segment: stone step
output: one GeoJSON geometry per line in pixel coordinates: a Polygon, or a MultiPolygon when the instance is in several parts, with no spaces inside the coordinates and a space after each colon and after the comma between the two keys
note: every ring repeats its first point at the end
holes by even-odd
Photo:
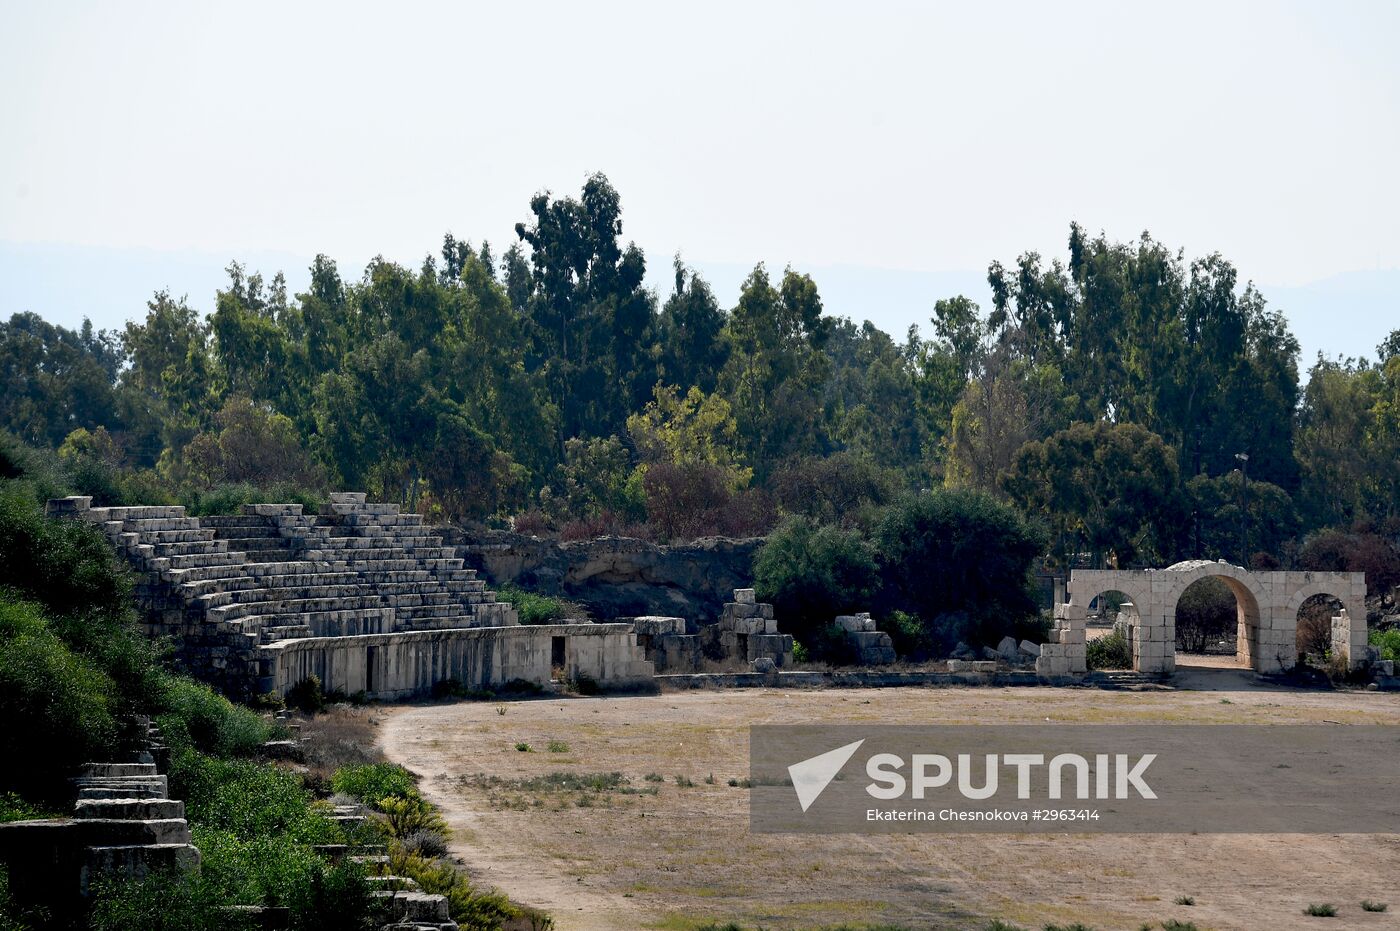
{"type": "Polygon", "coordinates": [[[200,862],[199,849],[188,843],[121,845],[94,845],[85,848],[80,876],[80,887],[85,892],[97,877],[106,874],[117,875],[144,876],[167,871],[190,872],[196,870],[200,862]]]}
{"type": "Polygon", "coordinates": [[[147,560],[148,565],[153,571],[170,570],[182,570],[241,565],[247,561],[244,553],[230,552],[213,552],[211,553],[197,553],[184,555],[154,556],[147,560]]]}
{"type": "Polygon", "coordinates": [[[185,803],[180,800],[164,799],[118,798],[114,799],[78,799],[75,808],[75,817],[80,819],[139,820],[168,819],[185,819],[185,803]]]}
{"type": "Polygon", "coordinates": [[[152,544],[178,542],[206,541],[215,539],[215,531],[207,529],[191,529],[167,530],[139,532],[123,532],[121,536],[125,542],[129,540],[132,544],[139,543],[152,544]]]}
{"type": "Polygon", "coordinates": [[[288,640],[311,638],[316,635],[310,626],[304,625],[288,625],[286,626],[262,628],[260,638],[262,643],[267,644],[282,642],[288,640]]]}
{"type": "Polygon", "coordinates": [[[390,918],[399,921],[417,921],[435,923],[451,921],[448,903],[445,897],[441,895],[409,891],[378,891],[370,893],[384,905],[390,918]]]}
{"type": "Polygon", "coordinates": [[[80,826],[82,840],[85,846],[131,846],[187,844],[192,841],[188,822],[183,818],[146,819],[98,818],[83,818],[74,822],[80,826]]]}
{"type": "Polygon", "coordinates": [[[186,517],[186,509],[182,506],[115,506],[103,508],[94,508],[90,510],[91,519],[102,521],[111,521],[116,520],[133,521],[182,518],[186,517]]]}
{"type": "Polygon", "coordinates": [[[159,557],[198,554],[227,553],[232,549],[225,540],[193,540],[185,541],[156,542],[150,545],[153,555],[159,557]]]}
{"type": "Polygon", "coordinates": [[[80,776],[71,781],[81,791],[87,788],[144,791],[158,792],[155,797],[168,797],[168,783],[165,775],[141,775],[139,776],[80,776]]]}
{"type": "Polygon", "coordinates": [[[199,519],[190,517],[170,517],[166,518],[140,519],[104,519],[100,521],[104,529],[113,532],[151,533],[164,531],[197,530],[202,528],[199,519]]]}
{"type": "Polygon", "coordinates": [[[83,763],[79,772],[80,777],[98,778],[123,777],[155,777],[159,775],[155,766],[151,764],[121,762],[83,763]]]}
{"type": "Polygon", "coordinates": [[[279,535],[262,537],[241,537],[221,536],[220,540],[225,543],[228,549],[247,553],[269,551],[290,551],[292,547],[290,542],[279,535]]]}
{"type": "Polygon", "coordinates": [[[420,891],[420,887],[416,881],[408,877],[391,875],[365,877],[371,888],[376,889],[394,891],[420,891]]]}

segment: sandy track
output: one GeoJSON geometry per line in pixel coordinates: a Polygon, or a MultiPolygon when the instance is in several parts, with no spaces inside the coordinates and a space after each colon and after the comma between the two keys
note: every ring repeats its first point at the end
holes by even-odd
{"type": "Polygon", "coordinates": [[[456,834],[453,848],[478,878],[553,914],[561,931],[654,927],[684,929],[708,919],[789,928],[848,922],[890,921],[913,927],[979,928],[991,915],[1035,927],[1050,921],[1083,921],[1099,929],[1132,928],[1169,918],[1192,920],[1202,928],[1400,928],[1400,896],[1394,893],[1400,855],[1400,836],[1112,835],[915,835],[815,838],[748,834],[746,790],[724,784],[747,774],[747,726],[759,723],[1147,722],[1248,723],[1400,723],[1400,696],[1371,693],[1289,692],[1243,688],[1226,678],[1226,691],[1117,692],[1020,688],[702,691],[635,697],[413,706],[388,711],[380,728],[385,753],[422,776],[424,791],[443,808],[456,834]],[[655,795],[602,794],[587,808],[574,795],[487,789],[478,773],[514,780],[558,772],[616,772],[655,795]],[[1342,909],[1336,920],[1304,918],[1303,906],[1326,901],[1342,909]],[[1392,912],[1362,913],[1359,901],[1392,897],[1392,912]],[[567,742],[568,752],[547,752],[550,740],[567,742]],[[1195,896],[1195,907],[1173,905],[1179,895],[1195,896]],[[692,788],[675,785],[676,773],[694,780],[692,788]],[[665,783],[646,782],[647,773],[661,774],[665,783]]]}

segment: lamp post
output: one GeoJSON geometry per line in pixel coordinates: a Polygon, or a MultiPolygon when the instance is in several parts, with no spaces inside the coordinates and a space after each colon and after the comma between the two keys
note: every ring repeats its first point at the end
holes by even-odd
{"type": "Polygon", "coordinates": [[[1242,476],[1240,500],[1240,540],[1241,556],[1240,565],[1247,568],[1248,560],[1247,517],[1247,490],[1248,476],[1247,471],[1249,456],[1246,452],[1236,453],[1236,459],[1240,461],[1242,476]]]}

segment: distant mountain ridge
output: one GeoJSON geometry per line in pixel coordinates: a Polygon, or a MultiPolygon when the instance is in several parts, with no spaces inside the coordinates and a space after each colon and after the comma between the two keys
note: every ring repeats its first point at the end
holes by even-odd
{"type": "MultiPolygon", "coordinates": [[[[224,270],[233,259],[268,277],[282,270],[293,293],[306,287],[311,256],[269,251],[224,256],[200,252],[0,242],[0,317],[29,310],[63,326],[78,327],[85,315],[99,328],[121,329],[127,320],[144,314],[146,302],[156,290],[167,289],[174,295],[188,295],[192,305],[205,313],[213,309],[215,291],[228,283],[224,270]]],[[[1301,345],[1300,369],[1306,372],[1319,354],[1374,358],[1376,346],[1394,329],[1400,328],[1400,269],[1346,272],[1300,286],[1258,285],[1271,307],[1282,310],[1301,345]]],[[[827,313],[870,321],[900,341],[912,323],[928,336],[933,304],[937,299],[963,293],[987,309],[991,297],[984,272],[969,270],[930,272],[841,265],[795,266],[815,278],[827,313]]],[[[732,307],[752,264],[688,260],[710,283],[723,306],[732,307]]],[[[652,255],[647,280],[663,300],[673,286],[670,263],[652,255]]],[[[362,270],[367,258],[341,261],[341,274],[352,281],[362,270]]],[[[422,255],[398,260],[416,268],[422,255]]],[[[770,271],[781,272],[782,264],[769,262],[770,271]]]]}

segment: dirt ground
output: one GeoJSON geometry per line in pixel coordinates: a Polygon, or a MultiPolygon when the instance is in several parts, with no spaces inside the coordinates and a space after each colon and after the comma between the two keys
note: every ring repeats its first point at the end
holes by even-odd
{"type": "Polygon", "coordinates": [[[553,914],[560,931],[648,928],[687,930],[711,921],[776,929],[884,922],[910,928],[982,928],[990,917],[1029,927],[1078,921],[1097,929],[1133,929],[1175,918],[1205,928],[1400,928],[1400,835],[981,835],[812,836],[749,835],[747,788],[726,784],[747,776],[747,726],[762,723],[954,723],[1111,722],[1400,724],[1400,695],[1362,692],[1293,692],[1260,688],[1246,672],[1202,666],[1177,677],[1199,690],[1112,691],[1036,688],[687,691],[648,696],[440,704],[393,709],[383,715],[379,734],[386,754],[422,776],[424,792],[442,807],[454,832],[454,850],[480,880],[553,914]],[[596,790],[574,786],[569,778],[616,772],[627,781],[596,790]],[[1336,919],[1304,917],[1303,907],[1324,902],[1338,906],[1336,919]],[[1364,913],[1361,900],[1389,901],[1390,912],[1364,913]],[[1181,895],[1194,897],[1194,907],[1174,904],[1181,895]]]}

